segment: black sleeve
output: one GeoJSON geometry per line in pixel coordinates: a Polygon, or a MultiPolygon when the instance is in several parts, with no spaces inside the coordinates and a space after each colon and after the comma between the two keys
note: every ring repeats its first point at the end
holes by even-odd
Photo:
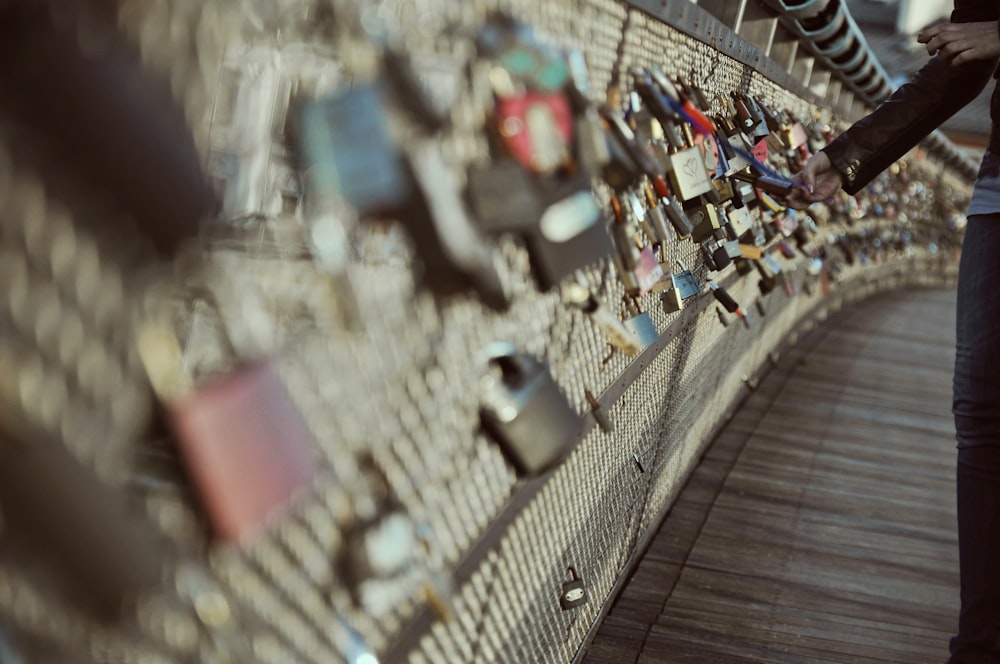
{"type": "MultiPolygon", "coordinates": [[[[996,59],[972,61],[958,66],[952,66],[934,57],[916,73],[910,81],[898,89],[873,112],[857,122],[823,150],[843,177],[845,191],[851,194],[857,193],[875,177],[978,95],[990,79],[996,63],[996,59]]],[[[970,22],[996,20],[1000,14],[1000,2],[975,2],[958,0],[951,17],[952,22],[970,22]]]]}

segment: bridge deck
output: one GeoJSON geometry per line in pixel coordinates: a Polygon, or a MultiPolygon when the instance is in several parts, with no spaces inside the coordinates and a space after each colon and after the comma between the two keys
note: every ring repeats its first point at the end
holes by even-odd
{"type": "Polygon", "coordinates": [[[957,548],[954,511],[954,437],[950,411],[955,294],[941,291],[915,291],[881,296],[839,314],[787,352],[704,457],[588,649],[583,664],[779,662],[945,662],[947,642],[956,624],[958,597],[957,548]]]}

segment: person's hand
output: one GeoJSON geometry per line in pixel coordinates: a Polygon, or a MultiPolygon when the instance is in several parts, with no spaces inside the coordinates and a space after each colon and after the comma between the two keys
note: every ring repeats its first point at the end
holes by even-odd
{"type": "Polygon", "coordinates": [[[917,41],[926,45],[929,55],[937,55],[944,61],[953,65],[959,65],[973,60],[988,59],[1000,56],[1000,35],[997,21],[987,21],[985,22],[955,23],[942,23],[926,29],[918,34],[917,41]]]}
{"type": "Polygon", "coordinates": [[[825,200],[838,192],[843,185],[842,177],[839,171],[835,168],[827,155],[821,151],[812,156],[806,163],[801,171],[792,177],[793,182],[803,186],[794,188],[785,201],[786,205],[794,209],[804,209],[813,203],[825,200]]]}

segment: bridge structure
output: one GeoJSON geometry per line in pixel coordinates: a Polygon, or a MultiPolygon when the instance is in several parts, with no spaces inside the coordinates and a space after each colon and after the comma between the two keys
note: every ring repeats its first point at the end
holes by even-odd
{"type": "Polygon", "coordinates": [[[372,0],[122,0],[118,2],[0,2],[0,50],[46,56],[1,59],[0,96],[0,660],[16,662],[510,663],[942,661],[956,611],[952,433],[948,413],[955,279],[975,165],[940,133],[929,136],[856,197],[840,196],[797,213],[781,203],[804,159],[890,94],[888,78],[842,0],[372,0]]]}

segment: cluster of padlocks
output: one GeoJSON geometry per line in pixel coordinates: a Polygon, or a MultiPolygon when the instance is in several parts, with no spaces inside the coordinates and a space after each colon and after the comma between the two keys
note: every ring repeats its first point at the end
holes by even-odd
{"type": "MultiPolygon", "coordinates": [[[[848,120],[807,89],[787,89],[650,12],[616,2],[425,2],[123,3],[116,18],[149,71],[165,72],[220,201],[220,215],[158,254],[141,214],[78,184],[88,181],[14,115],[0,125],[0,478],[0,660],[88,662],[559,662],[573,659],[637,551],[726,414],[799,326],[845,301],[880,289],[949,279],[965,190],[949,153],[901,162],[855,199],[844,195],[800,213],[784,207],[796,170],[848,120]]],[[[54,33],[75,35],[84,62],[103,62],[110,38],[92,25],[98,18],[53,10],[54,33]]],[[[725,30],[706,13],[696,15],[708,32],[725,30]]]]}

